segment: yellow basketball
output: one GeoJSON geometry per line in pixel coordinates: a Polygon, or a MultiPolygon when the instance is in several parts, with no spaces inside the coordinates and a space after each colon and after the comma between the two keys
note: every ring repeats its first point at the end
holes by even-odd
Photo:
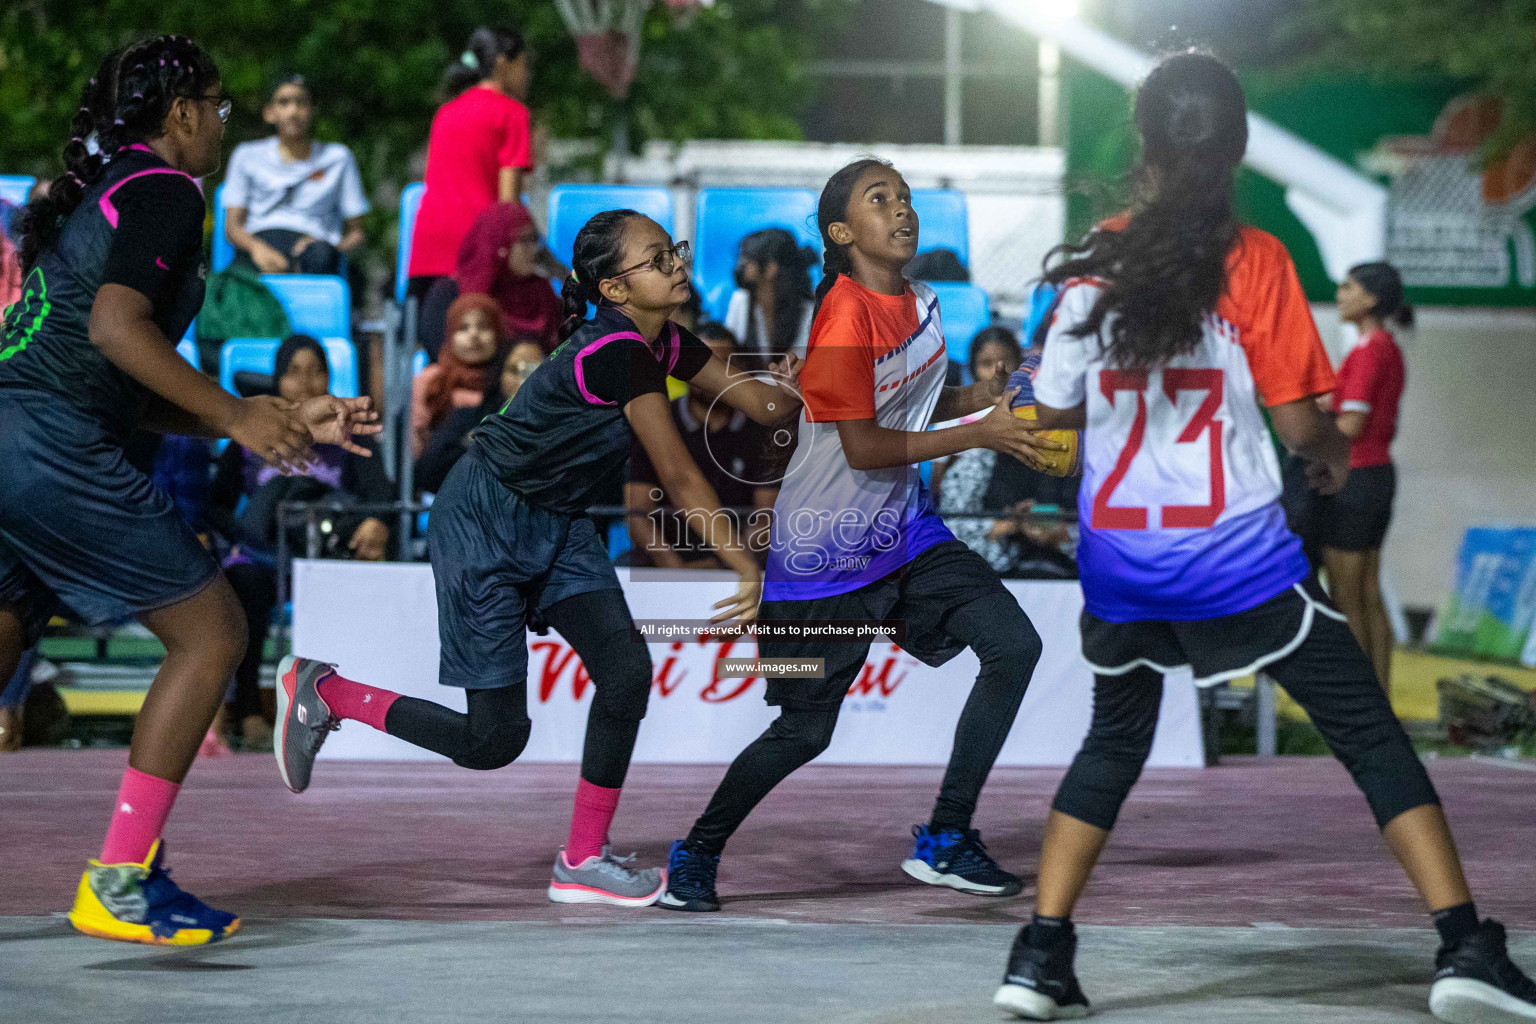
{"type": "MultiPolygon", "coordinates": [[[[1081,472],[1080,457],[1080,432],[1076,430],[1047,430],[1041,432],[1042,436],[1067,446],[1065,451],[1037,452],[1045,464],[1043,471],[1049,475],[1057,477],[1065,477],[1075,475],[1081,472]]],[[[1032,421],[1038,419],[1036,408],[1033,404],[1016,406],[1012,410],[1014,415],[1019,418],[1032,421]]]]}

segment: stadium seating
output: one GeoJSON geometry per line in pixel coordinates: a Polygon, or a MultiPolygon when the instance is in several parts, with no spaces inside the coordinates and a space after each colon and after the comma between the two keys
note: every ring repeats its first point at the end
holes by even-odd
{"type": "Polygon", "coordinates": [[[941,318],[949,358],[964,366],[968,363],[971,341],[977,333],[991,325],[991,315],[987,293],[976,285],[954,282],[934,282],[927,285],[933,289],[939,301],[941,318]]]}
{"type": "Polygon", "coordinates": [[[417,349],[414,353],[412,359],[412,378],[419,376],[424,370],[430,361],[428,354],[424,349],[417,349]]]}
{"type": "Polygon", "coordinates": [[[581,227],[595,214],[606,210],[627,208],[636,210],[655,220],[671,234],[674,230],[674,213],[671,193],[667,188],[600,184],[562,184],[552,188],[548,201],[548,248],[563,265],[570,266],[574,241],[581,227]]]}
{"type": "Polygon", "coordinates": [[[406,298],[411,241],[413,235],[415,218],[425,191],[425,183],[415,182],[408,185],[401,191],[399,213],[399,228],[397,246],[395,297],[397,302],[404,303],[406,298]]]}
{"type": "Polygon", "coordinates": [[[968,218],[965,195],[959,191],[947,189],[919,189],[912,192],[913,207],[918,216],[920,226],[919,253],[941,248],[953,250],[963,263],[969,266],[968,218]]]}
{"type": "Polygon", "coordinates": [[[201,362],[195,339],[188,337],[182,339],[177,346],[177,352],[190,364],[201,371],[201,362]]]}
{"type": "Polygon", "coordinates": [[[14,205],[19,206],[25,204],[28,193],[35,183],[36,178],[26,175],[0,175],[0,198],[14,205]]]}
{"type": "MultiPolygon", "coordinates": [[[[280,343],[280,339],[259,339],[243,338],[227,340],[220,351],[220,385],[233,394],[235,373],[242,371],[269,375],[273,372],[276,353],[280,343]]],[[[341,397],[356,397],[358,393],[358,373],[354,347],[349,339],[338,337],[319,337],[320,342],[325,350],[331,373],[331,393],[341,397]]]]}
{"type": "Polygon", "coordinates": [[[261,276],[262,282],[278,299],[287,314],[293,332],[307,334],[317,338],[351,338],[351,308],[349,287],[344,277],[324,275],[281,274],[261,276]]]}
{"type": "MultiPolygon", "coordinates": [[[[734,285],[734,275],[740,241],[748,234],[768,227],[782,227],[794,233],[804,245],[820,249],[819,235],[815,225],[816,194],[807,189],[755,188],[713,188],[700,191],[698,195],[694,244],[694,278],[706,315],[715,319],[724,319],[734,285]]],[[[813,280],[819,279],[814,269],[813,280]]]]}

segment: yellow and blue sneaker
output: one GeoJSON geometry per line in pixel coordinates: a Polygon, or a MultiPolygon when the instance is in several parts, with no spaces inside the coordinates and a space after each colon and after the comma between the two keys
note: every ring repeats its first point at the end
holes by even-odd
{"type": "Polygon", "coordinates": [[[144,863],[103,864],[93,859],[81,878],[73,908],[68,917],[73,927],[84,934],[111,940],[160,945],[198,945],[221,941],[238,931],[241,921],[234,915],[211,908],[176,885],[162,862],[163,842],[157,839],[144,863]]]}

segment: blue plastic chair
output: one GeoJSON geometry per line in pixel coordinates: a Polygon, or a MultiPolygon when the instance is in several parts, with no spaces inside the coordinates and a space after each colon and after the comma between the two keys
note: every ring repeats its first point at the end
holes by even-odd
{"type": "Polygon", "coordinates": [[[626,520],[620,519],[610,524],[607,537],[609,560],[615,563],[623,552],[630,550],[632,546],[626,520]]]}
{"type": "Polygon", "coordinates": [[[413,355],[412,360],[412,378],[420,375],[428,365],[430,360],[427,352],[423,349],[417,349],[413,355]]]}
{"type": "Polygon", "coordinates": [[[262,275],[261,280],[278,299],[288,316],[293,332],[307,334],[317,338],[351,338],[351,317],[350,290],[344,277],[325,275],[281,274],[277,275],[262,275]]]}
{"type": "Polygon", "coordinates": [[[408,277],[408,271],[415,219],[425,191],[424,183],[416,182],[407,185],[401,192],[399,208],[399,233],[397,245],[395,296],[397,302],[403,303],[406,297],[408,277]]]}
{"type": "Polygon", "coordinates": [[[235,256],[235,249],[226,236],[226,209],[223,198],[226,187],[219,185],[214,194],[214,215],[211,254],[211,265],[214,272],[223,271],[231,264],[235,256]]]}
{"type": "Polygon", "coordinates": [[[195,340],[188,338],[183,338],[176,347],[177,352],[191,365],[201,371],[201,365],[199,353],[195,340]]]}
{"type": "Polygon", "coordinates": [[[941,320],[949,358],[964,366],[968,364],[971,343],[976,334],[991,325],[991,315],[987,292],[973,284],[954,282],[934,282],[929,284],[939,300],[941,320]]]}
{"type": "Polygon", "coordinates": [[[0,175],[0,198],[18,207],[24,205],[27,199],[27,195],[36,182],[35,177],[27,175],[0,175]]]}
{"type": "Polygon", "coordinates": [[[670,233],[674,231],[674,212],[672,195],[666,188],[656,187],[596,184],[562,184],[552,188],[548,201],[548,246],[551,252],[563,265],[570,266],[574,241],[581,227],[594,215],[607,210],[629,208],[648,216],[670,233]]]}
{"type": "MultiPolygon", "coordinates": [[[[724,319],[734,287],[734,276],[740,243],[747,234],[770,227],[782,227],[794,233],[802,244],[820,249],[819,235],[815,226],[816,193],[805,189],[758,188],[716,188],[702,190],[698,195],[694,245],[694,281],[706,314],[713,319],[724,319]]],[[[817,280],[817,273],[813,268],[812,279],[817,280]]]]}
{"type": "MultiPolygon", "coordinates": [[[[276,353],[280,343],[280,339],[264,339],[242,338],[228,340],[222,347],[220,357],[220,385],[228,391],[235,393],[234,381],[235,373],[243,371],[269,375],[273,373],[276,353]]],[[[336,337],[318,338],[326,353],[331,375],[330,392],[340,397],[356,397],[358,393],[358,376],[355,350],[349,339],[336,337]]]]}
{"type": "Polygon", "coordinates": [[[955,251],[963,264],[969,266],[968,214],[965,195],[959,191],[947,189],[921,189],[912,191],[912,206],[919,219],[919,253],[942,248],[955,251]]]}

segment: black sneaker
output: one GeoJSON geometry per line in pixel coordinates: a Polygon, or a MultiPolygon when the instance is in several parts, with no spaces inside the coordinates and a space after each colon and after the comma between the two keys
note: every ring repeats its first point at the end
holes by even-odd
{"type": "Polygon", "coordinates": [[[928,825],[917,825],[912,829],[915,841],[913,856],[902,863],[902,870],[910,876],[931,885],[947,886],[962,892],[990,896],[1012,896],[1022,892],[1023,884],[1019,878],[1003,870],[987,851],[977,831],[943,830],[931,833],[928,825]]]}
{"type": "Polygon", "coordinates": [[[1029,924],[1021,928],[1012,946],[1004,980],[994,997],[994,1005],[1026,1019],[1039,1020],[1075,1019],[1087,1016],[1090,1012],[1089,1003],[1081,989],[1073,969],[1076,941],[1071,922],[1065,922],[1063,940],[1052,950],[1036,948],[1028,942],[1029,924]]]}
{"type": "Polygon", "coordinates": [[[685,839],[673,842],[669,855],[666,890],[655,905],[680,911],[707,912],[718,911],[720,906],[715,884],[720,855],[709,853],[685,839]]]}
{"type": "Polygon", "coordinates": [[[1511,961],[1507,953],[1505,928],[1494,919],[1485,919],[1477,931],[1463,939],[1453,947],[1442,946],[1436,956],[1437,972],[1430,991],[1429,1006],[1435,1017],[1453,1024],[1503,1024],[1511,1022],[1536,1020],[1536,984],[1511,961]]]}

